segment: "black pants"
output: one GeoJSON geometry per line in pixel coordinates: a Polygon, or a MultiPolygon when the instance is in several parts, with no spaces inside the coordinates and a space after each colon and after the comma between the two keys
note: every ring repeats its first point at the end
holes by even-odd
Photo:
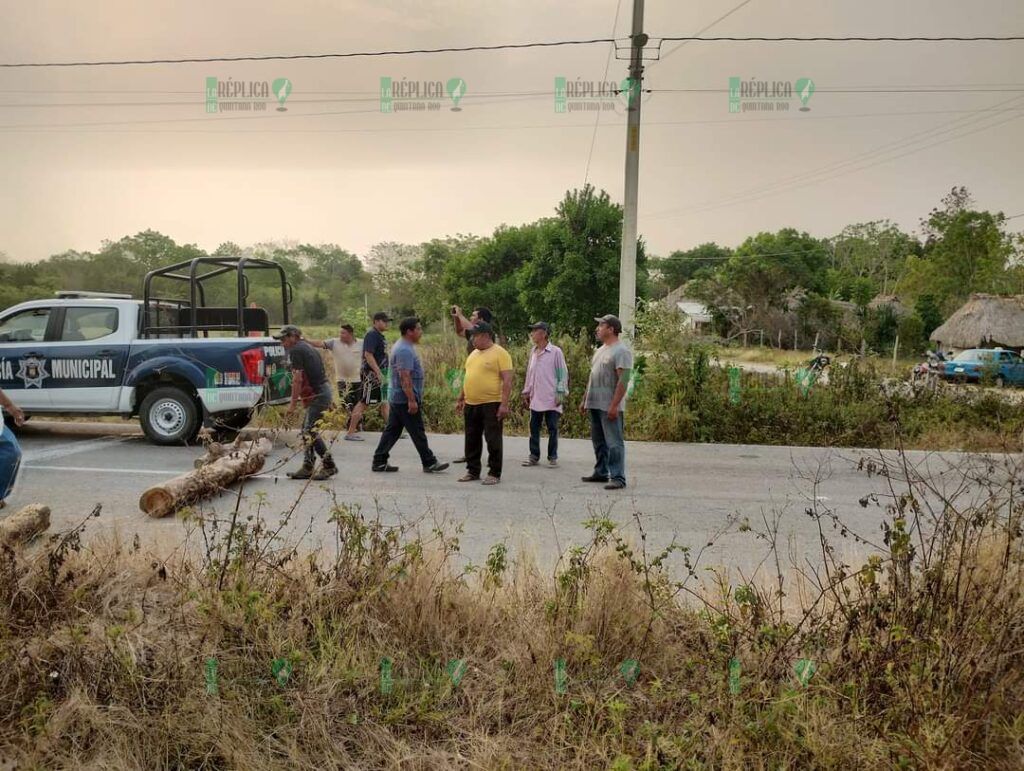
{"type": "Polygon", "coordinates": [[[465,439],[465,454],[468,474],[479,476],[482,468],[482,459],[483,443],[486,439],[488,455],[488,474],[496,478],[501,478],[503,453],[502,421],[497,418],[497,410],[501,404],[495,402],[476,405],[466,405],[464,409],[465,439]]]}
{"type": "Polygon", "coordinates": [[[407,403],[391,403],[388,420],[373,457],[373,467],[381,467],[387,464],[391,449],[401,436],[403,429],[408,431],[410,437],[419,455],[424,469],[430,468],[437,463],[436,457],[430,449],[426,435],[421,410],[411,415],[407,403]]]}

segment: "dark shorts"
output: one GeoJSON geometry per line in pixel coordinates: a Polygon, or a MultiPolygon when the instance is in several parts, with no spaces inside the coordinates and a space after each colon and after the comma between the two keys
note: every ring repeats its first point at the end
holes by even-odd
{"type": "Polygon", "coordinates": [[[362,401],[367,405],[373,405],[383,403],[383,396],[381,384],[373,373],[371,372],[363,375],[362,382],[362,401]]]}
{"type": "Polygon", "coordinates": [[[337,388],[339,401],[346,406],[350,412],[362,398],[362,381],[337,381],[337,388]]]}

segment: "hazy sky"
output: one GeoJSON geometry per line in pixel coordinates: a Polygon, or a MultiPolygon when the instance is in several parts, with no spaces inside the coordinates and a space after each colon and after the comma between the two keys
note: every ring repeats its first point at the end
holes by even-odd
{"type": "MultiPolygon", "coordinates": [[[[454,233],[488,234],[500,223],[517,224],[548,215],[567,189],[583,184],[596,114],[555,114],[553,78],[604,80],[608,45],[337,60],[0,70],[0,250],[16,260],[37,259],[68,249],[96,250],[101,242],[151,228],[211,250],[227,239],[242,244],[279,239],[335,243],[361,254],[378,241],[417,242],[454,233]],[[206,114],[203,89],[208,76],[239,81],[291,80],[286,112],[206,114]],[[380,113],[380,76],[416,81],[463,78],[468,89],[458,111],[380,113]]],[[[646,73],[646,88],[715,90],[652,93],[643,104],[639,230],[655,255],[713,240],[731,246],[753,232],[792,226],[826,237],[852,222],[888,218],[912,230],[952,185],[967,184],[981,207],[1024,214],[1024,110],[1024,43],[696,43],[665,43],[646,73]],[[813,78],[817,91],[802,112],[729,114],[728,77],[773,81],[813,78]],[[896,93],[842,93],[865,88],[900,90],[896,93]]],[[[207,0],[1,1],[0,61],[63,61],[398,49],[600,37],[611,34],[618,1],[318,0],[207,0]]],[[[1024,33],[1024,4],[1002,0],[862,0],[750,0],[706,35],[971,35],[1024,33]]],[[[695,34],[742,0],[647,0],[646,30],[652,37],[695,34]]],[[[588,179],[621,202],[625,117],[618,110],[601,114],[588,179]]],[[[622,0],[615,37],[627,35],[632,0],[622,0]]],[[[608,80],[624,78],[627,64],[612,58],[608,80]]]]}

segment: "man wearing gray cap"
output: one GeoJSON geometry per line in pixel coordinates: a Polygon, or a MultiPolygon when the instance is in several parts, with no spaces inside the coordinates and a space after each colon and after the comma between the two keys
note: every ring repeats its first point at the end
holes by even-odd
{"type": "Polygon", "coordinates": [[[619,339],[622,329],[621,321],[614,315],[608,314],[597,318],[596,337],[602,344],[592,356],[592,367],[586,391],[579,408],[581,413],[590,412],[591,433],[596,459],[593,473],[581,479],[585,482],[604,483],[607,490],[623,489],[626,485],[625,470],[625,450],[623,430],[623,414],[626,398],[626,389],[633,360],[632,351],[619,339]]]}
{"type": "Polygon", "coordinates": [[[302,339],[301,329],[293,325],[284,325],[275,337],[286,350],[293,378],[291,400],[287,415],[294,413],[304,390],[311,391],[302,430],[302,436],[305,448],[303,466],[287,475],[290,479],[303,479],[325,480],[336,474],[338,470],[327,447],[319,433],[318,423],[326,412],[332,408],[333,395],[321,356],[314,347],[302,339]],[[318,454],[321,459],[321,467],[315,470],[315,458],[318,454]]]}

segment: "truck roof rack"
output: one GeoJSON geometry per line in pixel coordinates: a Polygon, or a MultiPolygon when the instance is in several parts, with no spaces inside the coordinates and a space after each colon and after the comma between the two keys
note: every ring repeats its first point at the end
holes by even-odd
{"type": "Polygon", "coordinates": [[[54,293],[58,299],[106,299],[129,300],[133,299],[131,294],[75,290],[61,290],[54,293]]]}

